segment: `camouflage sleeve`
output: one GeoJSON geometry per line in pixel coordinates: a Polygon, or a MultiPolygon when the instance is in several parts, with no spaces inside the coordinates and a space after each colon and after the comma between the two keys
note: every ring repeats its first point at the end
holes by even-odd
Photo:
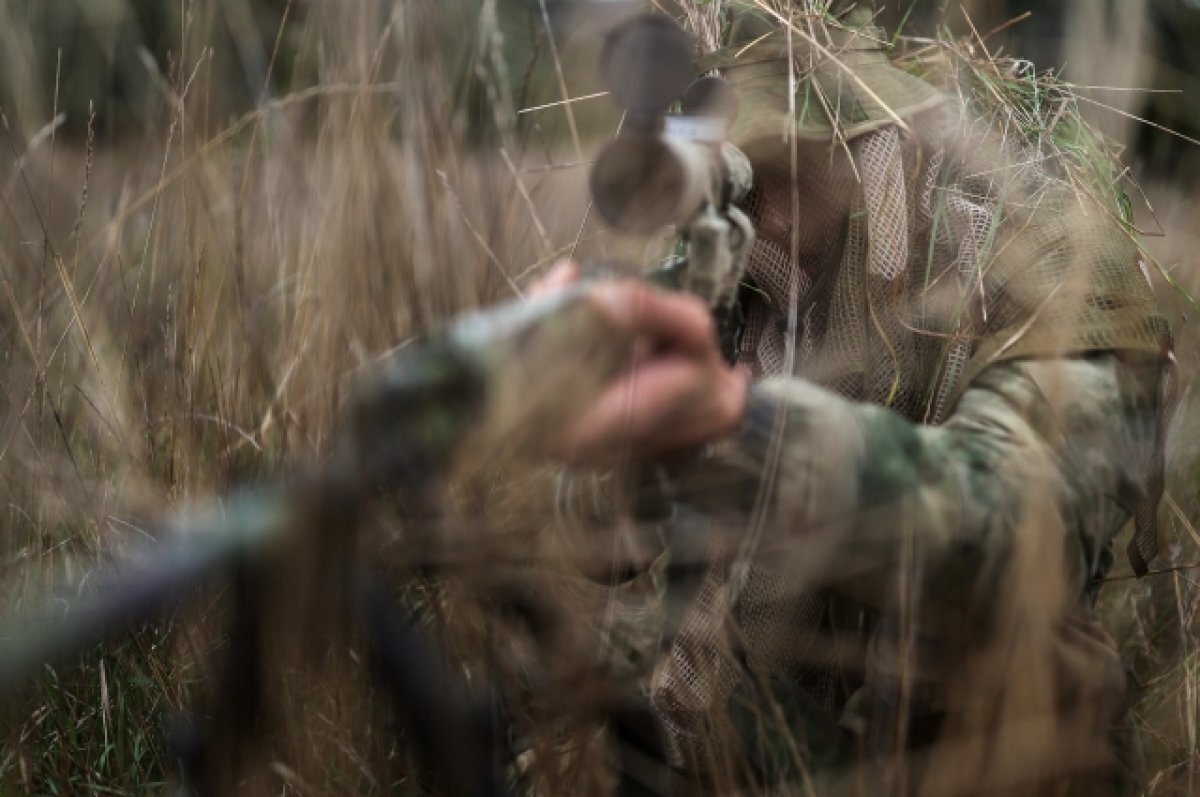
{"type": "Polygon", "coordinates": [[[676,472],[680,490],[689,502],[741,522],[728,524],[757,555],[808,583],[831,587],[870,605],[885,607],[914,582],[930,604],[964,607],[995,594],[998,580],[1013,563],[1062,558],[1073,588],[1081,594],[1112,564],[1111,543],[1138,500],[1152,456],[1156,423],[1157,366],[1128,363],[1114,353],[1086,357],[1016,361],[992,365],[971,383],[948,422],[937,428],[911,423],[883,407],[854,403],[800,379],[774,379],[754,386],[745,419],[737,433],[716,446],[705,464],[676,472]]]}

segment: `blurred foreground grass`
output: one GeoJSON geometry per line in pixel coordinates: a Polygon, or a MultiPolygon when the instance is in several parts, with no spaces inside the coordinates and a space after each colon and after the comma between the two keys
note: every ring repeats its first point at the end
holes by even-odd
{"type": "MultiPolygon", "coordinates": [[[[517,111],[561,96],[539,5],[473,2],[56,2],[0,4],[0,101],[5,114],[0,142],[0,483],[4,606],[16,611],[47,582],[84,577],[123,546],[143,540],[139,519],[266,479],[324,451],[352,373],[451,315],[516,293],[558,257],[611,251],[587,213],[586,170],[574,165],[616,126],[604,102],[577,103],[578,144],[561,108],[517,115],[517,111]]],[[[163,734],[169,719],[201,697],[220,649],[227,602],[219,586],[158,623],[66,667],[46,671],[29,693],[0,710],[0,789],[11,794],[141,794],[166,788],[176,766],[163,734]]],[[[1195,794],[1200,726],[1200,663],[1196,619],[1200,554],[1200,454],[1194,393],[1200,362],[1190,303],[1165,286],[1162,299],[1173,311],[1185,384],[1172,450],[1161,569],[1184,568],[1136,582],[1119,569],[1102,593],[1103,614],[1136,676],[1135,715],[1149,794],[1195,794]]],[[[248,787],[276,793],[378,793],[419,789],[400,746],[371,723],[373,696],[354,657],[339,655],[319,680],[284,674],[287,734],[265,741],[268,765],[248,787]]],[[[1200,294],[1200,232],[1191,185],[1148,185],[1155,212],[1140,211],[1139,224],[1168,230],[1151,245],[1184,289],[1200,294]]],[[[494,476],[456,492],[460,512],[496,532],[527,528],[545,515],[535,473],[503,480],[494,476]]],[[[589,94],[594,31],[580,31],[577,40],[558,43],[571,95],[589,94]]],[[[386,516],[372,521],[387,551],[402,558],[413,525],[386,516]]],[[[473,618],[466,600],[438,594],[438,611],[473,618]]],[[[594,597],[572,583],[556,587],[586,606],[594,597]]],[[[465,649],[482,625],[475,617],[459,629],[465,649]]]]}

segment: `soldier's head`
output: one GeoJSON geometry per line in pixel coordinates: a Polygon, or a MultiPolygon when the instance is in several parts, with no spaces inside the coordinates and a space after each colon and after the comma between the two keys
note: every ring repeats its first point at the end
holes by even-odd
{"type": "Polygon", "coordinates": [[[759,235],[785,248],[799,247],[800,254],[827,241],[826,230],[844,225],[861,175],[854,155],[856,138],[912,118],[943,103],[945,97],[931,85],[893,66],[888,59],[885,32],[871,24],[870,10],[856,7],[843,15],[798,11],[790,20],[752,4],[734,4],[727,45],[707,58],[704,65],[717,69],[733,85],[738,101],[738,114],[730,132],[730,140],[747,154],[755,169],[755,189],[751,202],[759,235]]]}

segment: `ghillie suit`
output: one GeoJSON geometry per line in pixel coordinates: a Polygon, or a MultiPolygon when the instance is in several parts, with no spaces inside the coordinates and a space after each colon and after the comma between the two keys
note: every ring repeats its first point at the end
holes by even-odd
{"type": "Polygon", "coordinates": [[[673,496],[707,514],[715,537],[726,541],[654,679],[653,694],[667,728],[674,762],[695,783],[720,792],[758,783],[801,789],[814,774],[834,793],[1102,793],[1128,783],[1119,740],[1125,688],[1122,664],[1091,611],[1097,588],[1113,564],[1113,538],[1131,516],[1139,516],[1131,558],[1139,568],[1154,554],[1154,513],[1161,490],[1163,378],[1170,343],[1106,148],[1080,121],[1069,91],[1018,62],[974,61],[953,45],[930,46],[897,68],[888,62],[883,32],[824,8],[801,11],[779,3],[729,4],[728,44],[705,61],[736,86],[742,107],[731,137],[755,163],[756,187],[747,208],[761,231],[750,258],[741,358],[759,377],[741,430],[700,457],[670,467],[673,496]],[[848,205],[816,200],[846,196],[848,205]]]}

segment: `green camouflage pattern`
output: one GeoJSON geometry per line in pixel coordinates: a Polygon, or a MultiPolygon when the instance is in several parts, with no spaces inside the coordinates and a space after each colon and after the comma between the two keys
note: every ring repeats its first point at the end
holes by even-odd
{"type": "MultiPolygon", "coordinates": [[[[963,690],[980,688],[966,663],[1010,632],[1007,600],[1034,578],[1051,579],[1060,566],[1066,580],[1058,600],[1039,604],[1054,635],[1040,655],[1062,689],[1057,708],[1067,718],[1084,716],[1094,749],[1109,750],[1108,735],[1121,724],[1125,685],[1121,662],[1092,611],[1094,592],[1113,564],[1113,539],[1128,520],[1156,443],[1158,363],[1113,354],[1007,362],[990,367],[970,383],[949,421],[938,427],[917,424],[874,404],[855,403],[804,380],[777,378],[755,386],[743,427],[704,458],[674,470],[682,500],[709,511],[731,530],[761,528],[754,549],[745,553],[757,567],[780,574],[797,591],[824,591],[852,622],[830,629],[779,628],[778,633],[851,641],[861,659],[845,663],[844,688],[816,737],[822,713],[795,683],[773,702],[790,717],[790,734],[763,723],[763,683],[775,693],[788,683],[786,672],[745,672],[732,692],[718,699],[742,733],[747,755],[761,764],[760,775],[791,778],[797,770],[786,750],[798,743],[811,764],[845,764],[856,749],[899,752],[933,727],[954,726],[963,690]],[[775,473],[763,490],[763,473],[775,473]]],[[[736,598],[726,631],[739,642],[742,660],[754,660],[755,635],[739,633],[736,598]]],[[[1116,757],[1090,766],[1087,776],[1102,772],[1099,783],[1120,782],[1116,757]]],[[[999,682],[996,695],[978,695],[977,700],[1001,700],[1010,683],[999,682]]],[[[998,728],[995,744],[1004,744],[1005,728],[998,728]]]]}

